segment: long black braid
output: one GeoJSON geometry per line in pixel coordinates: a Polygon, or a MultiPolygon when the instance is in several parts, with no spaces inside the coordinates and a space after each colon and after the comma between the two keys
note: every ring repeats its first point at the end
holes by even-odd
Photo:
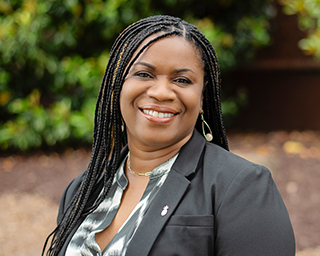
{"type": "MultiPolygon", "coordinates": [[[[149,45],[165,37],[174,36],[182,36],[195,45],[201,56],[204,65],[205,79],[205,85],[203,103],[204,118],[211,128],[213,132],[213,138],[212,142],[228,150],[228,145],[222,119],[220,96],[220,72],[216,54],[211,44],[199,30],[194,26],[178,18],[159,15],[140,20],[126,28],[118,37],[113,44],[108,62],[101,86],[96,105],[94,123],[93,142],[92,153],[90,161],[79,188],[58,224],[55,230],[48,236],[43,249],[42,255],[44,255],[46,247],[50,237],[52,236],[51,243],[46,255],[57,255],[74,227],[79,218],[88,214],[98,207],[108,194],[119,162],[120,152],[122,148],[127,142],[126,137],[122,128],[122,120],[119,101],[121,89],[126,76],[134,62],[149,45]],[[93,205],[87,205],[89,199],[102,174],[103,176],[104,189],[102,194],[93,205]],[[134,56],[134,54],[143,41],[150,36],[160,32],[158,36],[151,40],[140,49],[138,53],[134,56]]],[[[196,124],[197,130],[202,134],[201,121],[199,117],[196,124]]]]}

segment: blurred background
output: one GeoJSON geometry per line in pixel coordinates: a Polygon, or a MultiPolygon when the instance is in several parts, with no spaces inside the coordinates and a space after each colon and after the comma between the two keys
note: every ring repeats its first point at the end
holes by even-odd
{"type": "Polygon", "coordinates": [[[60,197],[65,187],[72,179],[85,170],[90,158],[95,103],[113,41],[125,27],[141,18],[156,14],[166,14],[178,16],[197,26],[209,39],[217,52],[222,74],[223,112],[232,151],[252,161],[265,165],[270,169],[287,206],[296,235],[298,255],[320,255],[320,159],[320,52],[320,0],[196,0],[45,0],[0,0],[0,212],[0,255],[40,255],[45,238],[55,226],[55,218],[60,197]]]}

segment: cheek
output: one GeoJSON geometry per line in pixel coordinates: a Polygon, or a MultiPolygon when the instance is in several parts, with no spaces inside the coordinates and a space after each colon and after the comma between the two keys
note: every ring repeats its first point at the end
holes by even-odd
{"type": "Polygon", "coordinates": [[[122,117],[125,122],[127,122],[127,117],[130,116],[129,111],[130,110],[129,105],[130,102],[129,101],[128,94],[126,90],[122,90],[120,94],[120,99],[119,97],[120,103],[120,110],[122,117]]]}
{"type": "Polygon", "coordinates": [[[128,81],[124,83],[121,91],[119,101],[121,114],[124,120],[128,119],[134,115],[133,110],[134,112],[134,105],[137,100],[141,94],[141,91],[138,86],[135,86],[135,84],[128,81]]]}
{"type": "Polygon", "coordinates": [[[131,79],[129,79],[123,84],[120,95],[120,100],[122,99],[126,103],[131,102],[143,93],[144,87],[140,84],[142,83],[137,83],[137,82],[131,79]]]}
{"type": "Polygon", "coordinates": [[[131,93],[130,88],[132,88],[129,83],[125,82],[122,87],[122,89],[120,93],[120,106],[121,112],[126,110],[126,105],[127,107],[130,101],[131,103],[132,99],[130,98],[134,97],[132,95],[132,91],[131,93]]]}
{"type": "Polygon", "coordinates": [[[123,92],[121,91],[119,100],[120,102],[120,107],[121,115],[125,109],[124,102],[125,104],[125,100],[123,98],[123,92]]]}
{"type": "Polygon", "coordinates": [[[186,111],[184,116],[186,116],[183,118],[187,118],[189,123],[194,125],[196,121],[197,120],[202,108],[202,99],[201,94],[197,92],[191,95],[188,96],[190,97],[185,97],[183,101],[186,111]]]}
{"type": "Polygon", "coordinates": [[[188,104],[187,106],[192,109],[196,112],[199,113],[202,108],[203,101],[203,97],[202,90],[197,90],[191,95],[193,96],[185,100],[186,104],[188,104]]]}

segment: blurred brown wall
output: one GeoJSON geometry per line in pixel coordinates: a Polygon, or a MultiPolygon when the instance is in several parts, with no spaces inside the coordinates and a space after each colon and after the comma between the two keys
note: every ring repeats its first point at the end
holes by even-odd
{"type": "Polygon", "coordinates": [[[308,129],[320,129],[320,61],[316,62],[312,57],[304,55],[297,45],[298,41],[304,37],[304,33],[299,30],[297,26],[297,16],[288,16],[282,13],[282,6],[276,5],[277,15],[273,21],[272,30],[273,44],[259,52],[254,62],[240,68],[229,75],[225,79],[226,84],[230,82],[234,83],[238,87],[242,87],[246,88],[248,95],[248,103],[247,107],[243,109],[236,122],[234,128],[249,130],[277,130],[281,129],[288,130],[297,129],[301,130],[308,129]]]}

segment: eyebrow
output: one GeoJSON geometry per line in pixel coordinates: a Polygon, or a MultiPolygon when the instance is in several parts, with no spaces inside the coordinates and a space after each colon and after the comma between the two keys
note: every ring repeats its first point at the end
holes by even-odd
{"type": "MultiPolygon", "coordinates": [[[[148,63],[144,62],[138,62],[133,64],[135,65],[133,66],[140,65],[145,66],[151,69],[155,70],[156,68],[152,65],[148,63]]],[[[181,68],[183,69],[178,69],[174,70],[174,73],[178,73],[189,72],[196,73],[192,70],[187,68],[181,68]]]]}
{"type": "Polygon", "coordinates": [[[187,71],[194,73],[196,73],[192,70],[187,68],[183,68],[181,69],[177,69],[173,72],[178,73],[189,72],[187,71]]]}
{"type": "Polygon", "coordinates": [[[151,69],[155,70],[155,67],[152,65],[148,63],[144,62],[136,62],[138,63],[134,63],[133,66],[140,65],[145,66],[151,69]]]}

